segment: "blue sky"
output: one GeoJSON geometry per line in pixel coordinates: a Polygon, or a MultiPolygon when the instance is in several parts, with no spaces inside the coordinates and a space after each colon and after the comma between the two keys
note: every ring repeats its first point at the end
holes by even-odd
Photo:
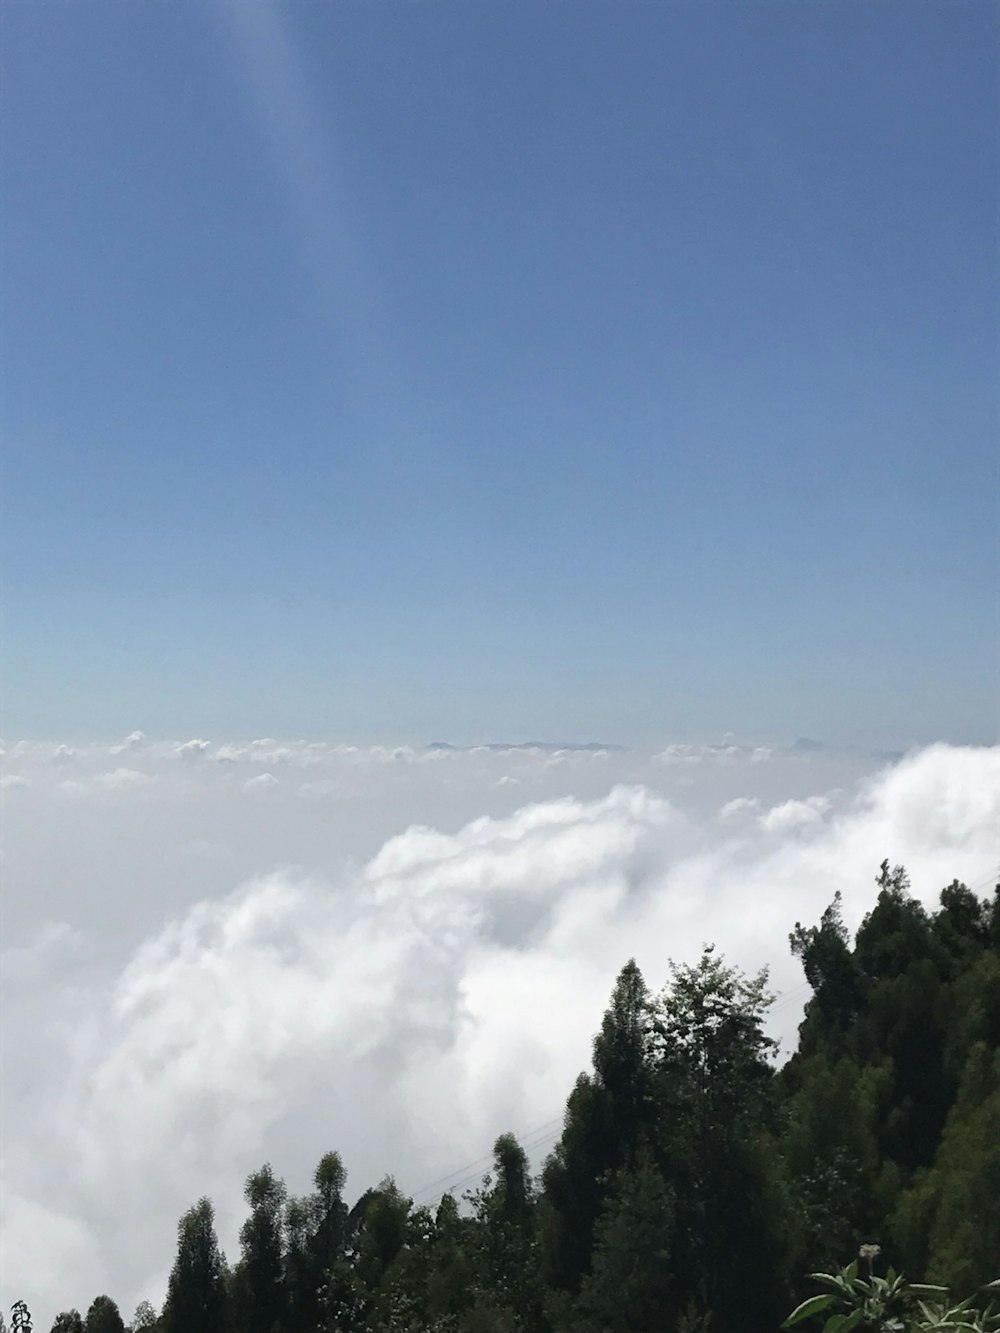
{"type": "Polygon", "coordinates": [[[4,736],[304,734],[395,740],[556,738],[649,741],[723,731],[876,745],[993,740],[997,721],[998,10],[992,3],[338,3],[7,3],[0,11],[2,56],[4,736]]]}

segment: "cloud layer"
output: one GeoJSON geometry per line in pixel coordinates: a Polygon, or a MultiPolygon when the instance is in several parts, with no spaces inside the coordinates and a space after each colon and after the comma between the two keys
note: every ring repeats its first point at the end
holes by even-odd
{"type": "MultiPolygon", "coordinates": [[[[852,926],[870,904],[873,873],[884,856],[909,864],[917,893],[929,900],[955,875],[984,890],[995,870],[1000,809],[1000,751],[935,746],[859,777],[872,762],[783,755],[771,747],[712,746],[665,761],[602,751],[378,751],[265,741],[241,748],[150,742],[136,732],[117,753],[26,746],[13,760],[22,784],[3,794],[30,818],[60,816],[70,846],[94,823],[126,844],[105,849],[105,883],[86,911],[36,920],[5,954],[4,1303],[24,1294],[40,1323],[106,1289],[128,1307],[143,1296],[161,1299],[178,1214],[204,1192],[216,1198],[225,1245],[233,1252],[243,1176],[267,1158],[300,1190],[321,1153],[334,1146],[344,1154],[355,1194],[390,1170],[413,1192],[479,1158],[507,1127],[548,1145],[621,963],[634,954],[654,987],[665,981],[670,959],[689,959],[710,939],[748,970],[769,963],[779,999],[773,1022],[788,1048],[803,999],[802,979],[783,944],[795,919],[813,920],[840,888],[852,926]],[[317,828],[364,810],[372,840],[375,809],[400,832],[371,841],[368,856],[323,854],[317,828]],[[185,849],[163,879],[140,835],[162,822],[185,849]],[[263,873],[241,875],[230,844],[242,830],[263,873]],[[174,882],[180,866],[198,866],[197,885],[217,880],[215,892],[190,892],[174,882]],[[131,924],[115,934],[115,908],[132,889],[131,924]],[[285,826],[300,836],[297,868],[282,854],[285,826]],[[276,853],[268,857],[253,832],[264,822],[276,853]],[[411,822],[403,812],[424,805],[439,817],[411,822]],[[492,813],[465,818],[469,800],[492,813]]],[[[21,873],[40,873],[25,840],[16,848],[21,873]]]]}

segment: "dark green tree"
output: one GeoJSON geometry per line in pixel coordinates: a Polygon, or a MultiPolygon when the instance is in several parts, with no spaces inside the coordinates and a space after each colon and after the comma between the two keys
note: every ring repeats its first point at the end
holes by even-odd
{"type": "Polygon", "coordinates": [[[478,1228],[478,1251],[480,1259],[479,1287],[488,1297],[494,1310],[508,1312],[522,1329],[535,1329],[541,1322],[541,1299],[536,1226],[536,1200],[527,1155],[513,1134],[505,1133],[495,1141],[493,1172],[485,1179],[483,1189],[471,1196],[478,1228]]]}
{"type": "Polygon", "coordinates": [[[817,1027],[823,1032],[827,1044],[835,1047],[832,1054],[838,1054],[846,1033],[861,1011],[864,1000],[862,975],[854,960],[847,929],[843,922],[841,910],[841,895],[839,890],[823,914],[819,925],[807,929],[797,922],[789,938],[793,955],[801,959],[807,981],[813,990],[812,1013],[808,1013],[803,1029],[801,1049],[807,1052],[815,1048],[817,1027]]]}
{"type": "Polygon", "coordinates": [[[51,1333],[84,1333],[84,1321],[78,1310],[74,1308],[69,1311],[62,1312],[57,1315],[52,1326],[51,1333]]]}
{"type": "Polygon", "coordinates": [[[584,1278],[577,1307],[581,1329],[595,1333],[658,1333],[672,1325],[675,1286],[671,1269],[675,1212],[673,1192],[658,1168],[648,1156],[631,1169],[622,1170],[597,1222],[591,1272],[584,1278]]]}
{"type": "Polygon", "coordinates": [[[978,1042],[970,1052],[957,1098],[951,1109],[932,1168],[917,1175],[911,1188],[901,1199],[892,1221],[892,1233],[903,1256],[921,1259],[928,1279],[971,1292],[988,1281],[1000,1262],[1000,1050],[978,1042]]]}
{"type": "Polygon", "coordinates": [[[285,1183],[275,1176],[270,1164],[266,1164],[247,1178],[244,1194],[251,1213],[240,1231],[241,1259],[237,1276],[238,1318],[245,1325],[246,1333],[272,1333],[276,1325],[283,1326],[286,1312],[283,1241],[286,1192],[285,1183]]]}
{"type": "Polygon", "coordinates": [[[91,1304],[87,1312],[84,1324],[85,1333],[125,1333],[125,1326],[118,1307],[115,1301],[107,1295],[99,1295],[91,1304]]]}
{"type": "Polygon", "coordinates": [[[774,1125],[775,1073],[771,1061],[776,1045],[764,1032],[764,1020],[770,1001],[766,971],[750,978],[724,963],[709,945],[696,966],[672,967],[672,981],[655,1005],[653,1027],[660,1120],[659,1158],[676,1197],[675,1298],[678,1309],[691,1304],[712,1317],[717,1330],[773,1328],[785,1298],[785,1221],[777,1191],[773,1188],[775,1152],[771,1134],[774,1125]],[[753,1287],[755,1300],[748,1307],[745,1292],[753,1287]]]}
{"type": "Polygon", "coordinates": [[[407,1239],[407,1221],[412,1203],[398,1188],[393,1178],[389,1175],[369,1196],[365,1207],[363,1221],[357,1236],[356,1253],[358,1271],[371,1291],[378,1288],[387,1271],[399,1255],[407,1239]]]}
{"type": "Polygon", "coordinates": [[[215,1230],[213,1207],[209,1199],[203,1198],[183,1215],[178,1224],[177,1254],[169,1279],[162,1320],[165,1333],[225,1333],[228,1320],[228,1300],[225,1259],[220,1250],[215,1230]]]}
{"type": "Polygon", "coordinates": [[[543,1269],[548,1283],[574,1293],[590,1264],[594,1225],[606,1199],[614,1170],[635,1160],[654,1110],[650,1096],[649,999],[643,978],[633,959],[620,972],[594,1046],[594,1074],[581,1074],[567,1103],[563,1134],[544,1167],[540,1228],[543,1269]]]}
{"type": "Polygon", "coordinates": [[[447,1193],[441,1198],[434,1220],[433,1240],[427,1262],[425,1313],[428,1325],[451,1327],[471,1308],[475,1298],[475,1253],[473,1245],[476,1224],[472,1218],[463,1217],[453,1196],[447,1193]]]}
{"type": "Polygon", "coordinates": [[[285,1219],[286,1242],[285,1269],[288,1326],[291,1333],[314,1329],[322,1317],[324,1294],[328,1294],[331,1276],[336,1266],[344,1261],[348,1210],[343,1198],[346,1174],[341,1158],[336,1152],[327,1152],[317,1165],[313,1179],[316,1192],[304,1199],[293,1199],[288,1202],[285,1219]]]}

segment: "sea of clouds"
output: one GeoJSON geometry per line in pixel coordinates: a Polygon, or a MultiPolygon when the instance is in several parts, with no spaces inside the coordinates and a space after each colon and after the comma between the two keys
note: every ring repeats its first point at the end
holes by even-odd
{"type": "Polygon", "coordinates": [[[1000,852],[1000,749],[933,746],[893,759],[808,745],[676,744],[654,753],[603,746],[372,747],[264,739],[243,745],[151,740],[137,732],[113,745],[11,744],[3,755],[2,1268],[2,1305],[24,1297],[43,1328],[58,1311],[108,1291],[128,1315],[139,1298],[162,1299],[179,1215],[204,1193],[214,1198],[223,1246],[235,1257],[245,1175],[268,1159],[295,1191],[306,1191],[314,1163],[331,1147],[344,1155],[352,1198],[389,1172],[421,1202],[477,1174],[496,1134],[513,1128],[541,1157],[556,1137],[566,1094],[583,1066],[619,967],[634,955],[654,990],[668,980],[670,960],[692,961],[709,940],[749,972],[767,964],[777,998],[771,1023],[788,1053],[806,991],[786,938],[797,919],[813,923],[839,888],[852,928],[871,905],[880,860],[906,863],[917,895],[930,904],[953,877],[991,891],[1000,852]]]}

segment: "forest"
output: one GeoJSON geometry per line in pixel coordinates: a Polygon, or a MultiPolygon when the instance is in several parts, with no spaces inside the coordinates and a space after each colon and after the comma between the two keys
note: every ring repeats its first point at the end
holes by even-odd
{"type": "MultiPolygon", "coordinates": [[[[814,925],[795,924],[788,939],[811,989],[794,1054],[780,1067],[765,1025],[771,1000],[766,973],[748,977],[709,946],[694,963],[673,966],[663,990],[651,991],[633,960],[624,964],[593,1043],[592,1065],[569,1092],[561,1136],[535,1178],[527,1152],[511,1133],[496,1139],[493,1169],[459,1199],[446,1192],[434,1208],[416,1207],[389,1176],[348,1202],[344,1165],[335,1150],[319,1158],[310,1195],[294,1198],[268,1163],[247,1177],[239,1255],[230,1263],[219,1249],[211,1200],[198,1199],[178,1222],[176,1251],[163,1308],[143,1302],[128,1324],[109,1295],[57,1316],[51,1333],[349,1333],[771,1333],[790,1317],[818,1330],[1000,1327],[987,1302],[1000,1272],[1000,888],[986,901],[957,881],[944,888],[933,912],[910,895],[905,869],[881,864],[873,903],[853,940],[843,921],[839,894],[814,925]]],[[[21,1307],[14,1327],[30,1327],[30,1315],[21,1307]]]]}

